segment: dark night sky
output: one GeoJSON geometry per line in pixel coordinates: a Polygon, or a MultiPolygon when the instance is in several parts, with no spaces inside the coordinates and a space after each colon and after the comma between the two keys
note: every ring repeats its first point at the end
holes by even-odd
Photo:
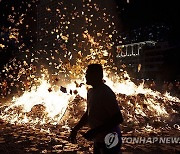
{"type": "MultiPolygon", "coordinates": [[[[167,1],[161,0],[128,0],[131,2],[127,4],[127,0],[114,0],[118,6],[119,17],[121,21],[122,25],[122,31],[128,31],[135,28],[149,26],[155,24],[164,24],[170,27],[169,39],[175,41],[179,42],[179,37],[180,31],[179,29],[180,25],[178,19],[180,8],[176,0],[167,1]]],[[[20,43],[24,42],[28,48],[35,43],[36,39],[36,24],[35,20],[36,14],[36,9],[35,5],[28,8],[28,4],[31,4],[31,0],[24,1],[18,0],[14,1],[10,0],[0,0],[0,30],[3,26],[6,27],[12,27],[10,28],[17,27],[14,24],[8,21],[8,15],[13,15],[13,12],[17,13],[14,14],[15,24],[19,20],[19,16],[23,13],[25,13],[23,25],[17,26],[20,30],[21,36],[26,36],[20,38],[20,43]],[[13,6],[15,11],[11,11],[13,6]],[[29,25],[28,29],[25,25],[29,25]]],[[[6,63],[9,60],[8,55],[11,55],[11,52],[4,54],[1,50],[0,55],[0,61],[5,61],[2,63],[6,63]]],[[[5,42],[10,46],[5,52],[12,50],[16,50],[16,46],[12,42],[5,42]]]]}
{"type": "MultiPolygon", "coordinates": [[[[124,30],[128,30],[130,28],[135,28],[141,26],[146,26],[152,24],[160,23],[164,23],[173,27],[173,29],[174,29],[179,32],[178,28],[180,25],[178,21],[178,16],[180,13],[180,6],[179,6],[177,1],[175,0],[170,1],[158,0],[128,0],[131,2],[127,4],[127,0],[114,0],[117,4],[119,7],[119,13],[120,11],[119,17],[121,18],[124,29],[124,30]]],[[[0,0],[0,10],[1,8],[0,14],[1,20],[0,24],[1,28],[4,25],[8,26],[12,26],[12,24],[8,21],[7,20],[7,16],[12,13],[11,7],[14,6],[17,14],[15,16],[17,17],[22,13],[26,12],[26,18],[30,19],[32,15],[33,10],[35,14],[36,9],[32,7],[28,11],[24,11],[28,8],[27,5],[31,1],[27,0],[25,4],[24,2],[23,4],[21,0],[11,1],[13,0],[0,0]]]]}
{"type": "Polygon", "coordinates": [[[18,0],[14,1],[10,0],[0,0],[0,34],[1,32],[0,44],[6,45],[5,46],[5,48],[0,48],[0,69],[5,64],[11,59],[18,54],[19,47],[23,44],[25,44],[24,49],[25,50],[29,48],[33,45],[36,40],[36,26],[33,25],[36,25],[36,2],[32,3],[32,1],[30,0],[25,1],[18,0]],[[13,39],[9,39],[10,30],[14,28],[19,29],[19,33],[18,42],[17,42],[13,39]],[[22,25],[20,22],[22,18],[22,25]],[[29,25],[28,26],[28,27],[25,26],[29,25]]]}
{"type": "Polygon", "coordinates": [[[134,27],[142,25],[142,26],[154,23],[166,23],[175,26],[178,24],[178,16],[180,12],[180,8],[177,1],[173,0],[172,1],[156,0],[130,0],[130,3],[126,3],[126,0],[116,0],[117,3],[122,11],[123,11],[122,16],[124,24],[128,26],[129,27],[134,27]]]}
{"type": "Polygon", "coordinates": [[[140,27],[149,26],[155,24],[164,24],[170,27],[170,31],[169,38],[176,41],[179,40],[180,28],[179,30],[180,24],[179,19],[178,17],[180,13],[180,7],[178,3],[178,1],[174,0],[170,1],[158,0],[130,0],[130,4],[129,2],[128,4],[126,0],[115,0],[119,7],[120,17],[122,21],[123,25],[124,31],[129,31],[127,30],[132,29],[140,27]]]}
{"type": "MultiPolygon", "coordinates": [[[[128,31],[130,29],[136,28],[140,26],[146,26],[154,24],[166,24],[171,27],[172,27],[173,34],[176,39],[178,39],[179,34],[180,30],[179,29],[180,25],[178,21],[178,16],[180,13],[180,8],[177,1],[175,0],[170,1],[158,0],[128,0],[131,2],[127,3],[127,0],[114,0],[117,4],[119,7],[118,11],[120,11],[119,16],[122,22],[122,26],[124,31],[128,31]]],[[[18,17],[22,13],[26,13],[25,20],[24,24],[19,28],[22,29],[22,34],[24,29],[24,25],[28,24],[30,24],[29,28],[32,30],[26,30],[26,33],[36,30],[34,24],[36,23],[32,23],[32,16],[35,17],[36,10],[35,7],[31,7],[31,9],[28,9],[29,0],[27,0],[25,4],[24,2],[23,4],[21,0],[11,1],[13,0],[0,0],[0,17],[1,21],[0,23],[0,27],[4,26],[7,27],[12,26],[13,28],[13,24],[8,21],[7,21],[9,13],[10,14],[12,14],[12,6],[16,7],[15,8],[15,12],[18,13],[14,16],[16,21],[18,17]],[[29,10],[27,12],[26,9],[27,9],[29,10]]],[[[27,40],[31,39],[28,37],[33,37],[32,34],[28,34],[26,38],[22,39],[27,40]]]]}

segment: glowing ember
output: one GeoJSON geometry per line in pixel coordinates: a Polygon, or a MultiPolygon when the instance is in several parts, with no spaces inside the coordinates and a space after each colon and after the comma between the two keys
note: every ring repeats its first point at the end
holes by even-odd
{"type": "MultiPolygon", "coordinates": [[[[24,123],[41,124],[50,123],[55,124],[59,123],[61,119],[65,112],[69,102],[73,100],[76,96],[73,94],[64,93],[61,91],[56,91],[52,88],[51,92],[49,89],[51,86],[47,81],[43,79],[41,82],[40,86],[36,87],[35,86],[31,88],[31,91],[25,91],[23,95],[19,97],[13,97],[13,99],[10,105],[4,111],[1,115],[0,118],[6,120],[11,123],[15,123],[20,124],[24,123]],[[39,116],[38,116],[37,112],[41,112],[39,116]]],[[[75,88],[75,84],[70,84],[66,87],[73,89],[74,86],[75,88]]],[[[84,96],[83,95],[83,93],[84,89],[83,91],[80,91],[80,95],[84,96]]]]}
{"type": "MultiPolygon", "coordinates": [[[[70,4],[63,1],[58,3],[55,13],[52,11],[55,9],[50,6],[45,6],[42,20],[44,27],[40,28],[37,34],[41,34],[38,39],[39,48],[33,50],[27,49],[25,43],[20,41],[23,37],[18,28],[18,25],[23,25],[27,12],[16,13],[16,7],[12,6],[12,13],[8,16],[8,20],[13,24],[15,28],[11,27],[6,27],[2,28],[3,39],[7,42],[14,42],[18,47],[19,56],[16,57],[4,66],[0,75],[4,76],[4,80],[0,83],[3,94],[1,94],[3,98],[12,98],[10,101],[4,100],[0,108],[0,118],[10,123],[21,124],[32,124],[33,126],[49,124],[55,125],[60,123],[64,116],[67,127],[77,120],[80,111],[84,110],[87,90],[83,80],[86,66],[91,63],[101,63],[105,69],[105,75],[106,84],[110,86],[117,95],[117,99],[122,110],[125,119],[124,128],[133,128],[139,124],[148,131],[153,130],[157,127],[157,123],[161,123],[161,127],[165,123],[172,125],[175,129],[179,129],[179,124],[174,120],[179,113],[180,100],[172,96],[168,93],[162,94],[160,92],[145,88],[143,82],[139,85],[134,84],[130,79],[129,75],[124,70],[118,75],[114,62],[113,48],[124,39],[119,35],[117,30],[118,24],[114,15],[108,13],[108,9],[98,4],[94,3],[90,1],[82,1],[82,8],[74,3],[70,4]],[[52,16],[57,17],[57,21],[53,24],[52,16]],[[46,74],[43,79],[38,79],[41,74],[46,74]],[[43,16],[47,14],[51,14],[50,19],[43,16]],[[72,110],[75,106],[77,110],[72,110]],[[83,21],[77,23],[77,21],[83,21]]],[[[37,2],[33,0],[32,4],[24,1],[22,6],[27,5],[29,9],[37,2]]],[[[26,32],[33,33],[30,29],[30,25],[25,25],[26,32]]],[[[7,47],[4,43],[0,44],[0,49],[6,49],[7,47]]],[[[141,71],[141,64],[139,64],[138,71],[141,71]]],[[[31,21],[37,21],[33,17],[31,21]]],[[[123,68],[127,67],[122,64],[123,68]]]]}
{"type": "MultiPolygon", "coordinates": [[[[13,99],[9,106],[4,108],[6,109],[1,112],[0,118],[4,119],[11,123],[21,124],[26,123],[37,125],[43,125],[47,123],[56,124],[60,123],[60,121],[64,114],[70,102],[72,102],[78,94],[81,98],[86,99],[86,93],[87,93],[85,85],[77,86],[77,82],[73,82],[66,85],[65,92],[58,90],[56,91],[46,80],[42,79],[39,87],[32,87],[30,91],[25,91],[23,95],[19,97],[13,97],[13,99]]],[[[180,102],[178,98],[170,96],[167,92],[163,95],[160,93],[143,87],[143,83],[138,86],[133,83],[127,73],[124,73],[121,78],[125,77],[126,80],[122,79],[117,75],[111,75],[111,79],[109,79],[107,73],[105,73],[105,79],[107,84],[114,90],[117,95],[117,99],[121,101],[120,105],[122,105],[123,109],[124,117],[127,113],[127,123],[132,118],[139,123],[139,119],[137,119],[137,116],[140,115],[143,117],[149,117],[150,115],[159,119],[168,118],[169,114],[176,113],[173,109],[169,109],[172,101],[180,102]],[[134,97],[134,100],[130,99],[127,101],[119,96],[119,94],[123,94],[127,97],[134,97]]]]}

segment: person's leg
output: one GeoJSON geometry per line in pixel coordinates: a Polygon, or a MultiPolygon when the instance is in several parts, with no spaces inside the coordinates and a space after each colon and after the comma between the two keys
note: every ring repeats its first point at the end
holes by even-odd
{"type": "Polygon", "coordinates": [[[114,147],[110,148],[107,148],[105,144],[104,143],[104,147],[101,154],[121,154],[121,144],[120,143],[118,144],[114,147]]]}
{"type": "Polygon", "coordinates": [[[121,143],[119,142],[116,146],[107,150],[107,154],[121,154],[122,153],[121,150],[121,143]]]}
{"type": "Polygon", "coordinates": [[[99,150],[98,143],[96,142],[94,142],[93,147],[93,154],[101,154],[99,150]]]}
{"type": "Polygon", "coordinates": [[[107,148],[110,146],[107,146],[105,142],[94,142],[94,154],[121,154],[122,152],[121,153],[122,140],[120,135],[118,135],[118,144],[115,146],[111,148],[107,148]]]}

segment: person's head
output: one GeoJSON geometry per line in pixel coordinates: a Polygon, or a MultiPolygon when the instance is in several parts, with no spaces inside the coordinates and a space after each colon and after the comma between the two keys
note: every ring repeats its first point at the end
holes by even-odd
{"type": "Polygon", "coordinates": [[[92,64],[88,65],[88,67],[86,73],[86,83],[89,85],[95,86],[102,83],[103,82],[102,78],[103,80],[103,69],[101,65],[102,64],[92,64]]]}

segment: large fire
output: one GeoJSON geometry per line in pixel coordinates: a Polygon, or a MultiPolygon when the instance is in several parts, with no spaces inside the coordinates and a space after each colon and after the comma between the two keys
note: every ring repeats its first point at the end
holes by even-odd
{"type": "MultiPolygon", "coordinates": [[[[69,102],[73,100],[75,98],[75,94],[73,93],[65,93],[59,90],[55,90],[48,81],[42,78],[43,79],[39,79],[40,81],[40,85],[38,86],[33,86],[29,91],[25,91],[20,97],[16,96],[13,97],[11,102],[7,103],[4,107],[0,107],[5,109],[1,111],[1,115],[0,118],[14,124],[22,124],[26,123],[36,125],[43,125],[47,123],[56,124],[58,124],[60,121],[65,112],[69,102]]],[[[76,88],[75,82],[67,85],[67,89],[72,90],[76,88]]],[[[79,90],[79,95],[83,97],[85,97],[85,90],[83,85],[83,88],[79,90]]]]}
{"type": "MultiPolygon", "coordinates": [[[[16,128],[16,126],[28,127],[30,129],[44,131],[50,135],[53,134],[55,139],[62,144],[52,147],[56,149],[63,147],[63,150],[77,150],[77,147],[73,147],[67,140],[70,128],[79,120],[86,108],[86,98],[88,87],[85,83],[84,76],[87,65],[93,63],[99,63],[103,65],[104,69],[104,79],[106,84],[111,87],[116,94],[118,103],[124,118],[124,123],[121,125],[123,133],[131,134],[135,133],[143,135],[150,132],[157,133],[170,130],[180,131],[180,125],[179,117],[180,113],[180,99],[167,92],[163,93],[145,87],[145,83],[135,84],[124,68],[123,61],[118,68],[114,62],[115,56],[114,48],[128,38],[120,35],[119,30],[122,26],[118,24],[119,17],[113,10],[117,9],[109,7],[110,1],[107,4],[99,1],[95,2],[91,1],[72,2],[72,4],[66,1],[57,2],[57,5],[53,2],[46,5],[40,2],[41,11],[43,11],[39,26],[37,47],[31,38],[30,41],[34,48],[29,49],[21,39],[26,37],[21,35],[19,26],[24,24],[24,19],[29,12],[25,8],[26,12],[16,12],[25,5],[31,10],[31,5],[35,6],[37,0],[30,2],[22,1],[22,6],[17,8],[12,6],[12,13],[7,18],[14,26],[5,27],[1,28],[4,42],[0,44],[0,49],[4,50],[8,49],[7,41],[15,44],[18,48],[17,54],[8,63],[4,65],[0,74],[0,89],[1,93],[0,104],[0,121],[4,120],[5,126],[11,124],[12,128],[16,128]]],[[[36,34],[28,28],[37,24],[26,25],[25,33],[36,34]]],[[[85,142],[81,142],[83,148],[80,150],[84,151],[85,142]]],[[[138,72],[141,72],[141,63],[138,67],[138,72]]],[[[31,136],[30,140],[37,138],[31,136]]],[[[31,18],[35,22],[37,18],[31,18]]],[[[45,142],[50,139],[45,138],[45,142]]],[[[40,136],[37,142],[41,140],[40,136]]],[[[120,48],[118,52],[122,52],[120,48]]],[[[44,153],[48,152],[45,149],[44,153]]]]}
{"type": "MultiPolygon", "coordinates": [[[[48,123],[53,125],[57,125],[61,123],[61,120],[66,113],[68,109],[68,105],[75,105],[69,102],[73,102],[75,98],[79,97],[79,100],[84,100],[80,107],[86,105],[85,101],[86,99],[87,88],[83,83],[81,86],[77,86],[77,82],[71,81],[71,83],[67,84],[64,90],[57,89],[46,80],[43,78],[40,79],[40,85],[31,87],[31,89],[26,91],[20,96],[14,96],[11,102],[6,103],[4,106],[1,106],[1,113],[0,118],[10,123],[15,124],[29,124],[35,126],[44,125],[48,123]]],[[[154,121],[162,121],[166,122],[173,115],[179,112],[173,108],[173,104],[179,106],[180,100],[176,97],[172,97],[169,93],[161,94],[160,92],[156,91],[146,88],[145,89],[142,82],[140,85],[135,85],[130,79],[130,78],[126,72],[123,75],[126,80],[122,79],[116,74],[112,75],[108,75],[109,72],[105,72],[104,78],[106,82],[106,84],[110,86],[117,95],[117,99],[122,109],[123,114],[126,120],[126,124],[133,121],[140,124],[143,117],[144,118],[150,118],[154,121]]],[[[173,123],[176,127],[180,125],[173,123]]],[[[153,121],[149,122],[153,125],[153,121]]],[[[80,83],[81,80],[77,81],[80,83]]]]}

